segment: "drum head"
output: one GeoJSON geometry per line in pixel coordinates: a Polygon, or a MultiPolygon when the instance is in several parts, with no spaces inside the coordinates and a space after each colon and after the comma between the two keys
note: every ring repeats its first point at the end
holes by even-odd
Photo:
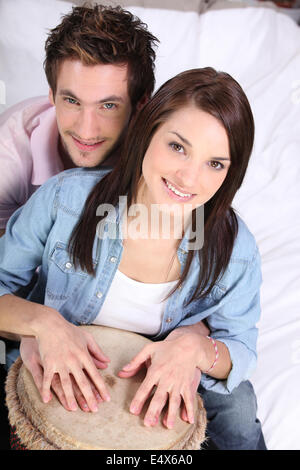
{"type": "MultiPolygon", "coordinates": [[[[112,401],[100,403],[98,413],[85,412],[80,409],[76,411],[66,411],[54,395],[49,404],[44,404],[29,372],[23,365],[20,369],[17,381],[17,392],[23,409],[28,419],[54,448],[63,449],[87,449],[94,450],[109,449],[113,450],[150,449],[157,450],[186,448],[186,444],[193,436],[196,425],[189,424],[181,420],[179,412],[173,429],[167,429],[162,423],[162,416],[156,427],[146,427],[143,423],[148,401],[145,405],[141,414],[137,417],[129,412],[129,406],[137,390],[145,376],[145,369],[141,371],[135,376],[127,379],[118,377],[117,373],[150,341],[142,336],[122,330],[98,326],[84,326],[83,328],[92,334],[103,351],[111,360],[107,368],[98,371],[105,380],[112,401]]],[[[204,439],[206,421],[201,399],[199,403],[195,399],[195,416],[201,419],[202,432],[197,431],[197,439],[196,448],[200,449],[200,444],[204,439]]]]}

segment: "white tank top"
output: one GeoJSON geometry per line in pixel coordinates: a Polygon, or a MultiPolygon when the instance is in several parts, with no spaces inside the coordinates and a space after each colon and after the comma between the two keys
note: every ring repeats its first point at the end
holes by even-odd
{"type": "Polygon", "coordinates": [[[161,327],[162,320],[166,301],[163,300],[176,285],[177,281],[156,284],[139,282],[134,280],[117,270],[104,302],[101,309],[93,323],[95,324],[117,328],[147,335],[154,335],[158,333],[161,327]]]}

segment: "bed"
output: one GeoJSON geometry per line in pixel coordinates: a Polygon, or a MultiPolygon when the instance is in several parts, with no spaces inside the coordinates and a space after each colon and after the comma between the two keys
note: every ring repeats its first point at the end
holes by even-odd
{"type": "MultiPolygon", "coordinates": [[[[258,363],[251,380],[255,388],[258,400],[258,416],[262,423],[267,446],[271,450],[300,450],[300,433],[297,426],[300,421],[300,235],[300,27],[293,20],[270,4],[196,0],[184,1],[139,1],[119,2],[143,20],[161,41],[157,51],[156,74],[156,88],[170,77],[183,70],[196,67],[212,66],[229,73],[240,82],[247,94],[255,116],[256,130],[254,150],[244,183],[234,200],[234,207],[255,235],[262,258],[263,281],[261,293],[262,316],[259,322],[258,363]]],[[[61,15],[69,10],[72,2],[53,0],[0,0],[0,111],[28,97],[47,94],[48,90],[42,67],[44,43],[47,29],[55,26],[60,20],[61,15]]]]}

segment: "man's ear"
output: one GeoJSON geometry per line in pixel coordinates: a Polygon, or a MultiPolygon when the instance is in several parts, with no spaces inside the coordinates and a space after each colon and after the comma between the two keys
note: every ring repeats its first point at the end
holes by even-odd
{"type": "Polygon", "coordinates": [[[136,107],[136,112],[139,112],[150,99],[150,98],[148,94],[145,94],[137,104],[136,107]]]}
{"type": "Polygon", "coordinates": [[[50,103],[54,106],[55,106],[54,97],[53,92],[51,88],[49,88],[49,93],[48,95],[50,103]]]}

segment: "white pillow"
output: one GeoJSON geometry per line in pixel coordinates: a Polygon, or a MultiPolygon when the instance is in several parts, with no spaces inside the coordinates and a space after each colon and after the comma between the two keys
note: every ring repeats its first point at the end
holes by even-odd
{"type": "Polygon", "coordinates": [[[48,30],[54,27],[60,22],[61,16],[71,10],[72,7],[69,2],[52,0],[12,0],[0,0],[0,79],[2,82],[2,87],[0,87],[0,112],[6,107],[10,106],[29,97],[36,96],[48,93],[48,87],[45,75],[43,70],[44,50],[44,44],[47,36],[48,30]],[[6,103],[3,103],[3,90],[4,86],[6,91],[6,103]]]}

